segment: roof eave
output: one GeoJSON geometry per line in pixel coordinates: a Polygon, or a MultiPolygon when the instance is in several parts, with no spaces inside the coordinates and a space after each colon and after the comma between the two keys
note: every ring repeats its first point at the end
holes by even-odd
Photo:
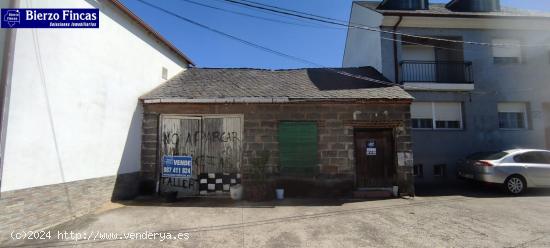
{"type": "Polygon", "coordinates": [[[161,42],[165,45],[172,51],[189,64],[195,66],[196,64],[187,56],[177,48],[173,44],[167,40],[150,26],[146,23],[123,4],[118,0],[111,0],[112,3],[118,8],[132,19],[139,25],[161,42]]]}
{"type": "Polygon", "coordinates": [[[200,99],[178,98],[159,98],[141,99],[144,104],[155,104],[178,103],[188,103],[192,104],[203,103],[286,103],[309,102],[317,102],[322,101],[339,102],[362,101],[406,101],[408,102],[413,100],[413,97],[389,98],[298,98],[276,97],[241,97],[239,98],[204,98],[200,99]]]}
{"type": "Polygon", "coordinates": [[[515,19],[513,18],[522,19],[550,19],[550,17],[544,16],[514,16],[510,15],[506,16],[504,15],[500,16],[496,15],[486,15],[452,14],[433,14],[425,13],[403,12],[395,12],[377,11],[384,16],[403,16],[426,17],[440,17],[463,18],[472,18],[503,19],[508,19],[506,18],[515,19]]]}

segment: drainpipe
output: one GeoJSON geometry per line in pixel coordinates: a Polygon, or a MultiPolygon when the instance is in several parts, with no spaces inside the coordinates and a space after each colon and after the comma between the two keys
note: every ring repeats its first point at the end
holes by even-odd
{"type": "Polygon", "coordinates": [[[398,20],[396,23],[393,27],[393,44],[394,70],[395,78],[394,76],[395,83],[399,83],[399,65],[397,59],[398,61],[397,50],[398,45],[397,42],[397,34],[396,34],[398,26],[400,25],[403,19],[403,16],[401,15],[398,16],[398,20]]]}
{"type": "MultiPolygon", "coordinates": [[[[16,29],[5,29],[6,34],[4,47],[0,48],[4,51],[2,59],[2,64],[0,80],[0,191],[1,193],[3,165],[5,157],[5,152],[6,136],[8,120],[8,112],[10,95],[14,54],[16,35],[16,29]]],[[[17,8],[19,5],[19,0],[10,0],[9,4],[9,8],[17,8]]]]}

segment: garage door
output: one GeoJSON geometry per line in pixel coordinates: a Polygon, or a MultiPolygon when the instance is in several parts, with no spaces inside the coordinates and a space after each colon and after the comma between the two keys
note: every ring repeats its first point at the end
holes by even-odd
{"type": "Polygon", "coordinates": [[[190,116],[162,115],[161,120],[161,129],[160,136],[161,152],[159,180],[159,189],[160,193],[169,192],[178,192],[178,195],[189,196],[200,195],[227,194],[231,185],[240,184],[240,172],[242,156],[242,116],[190,116]]]}

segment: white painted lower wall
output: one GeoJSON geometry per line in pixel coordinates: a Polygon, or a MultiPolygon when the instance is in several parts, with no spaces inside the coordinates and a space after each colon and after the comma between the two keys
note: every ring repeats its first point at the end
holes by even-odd
{"type": "Polygon", "coordinates": [[[113,175],[138,171],[140,166],[141,128],[141,111],[138,104],[138,97],[161,84],[162,67],[168,68],[169,78],[187,67],[186,62],[158,42],[108,1],[76,0],[21,0],[21,8],[100,8],[100,29],[18,29],[17,34],[10,100],[2,184],[1,190],[5,191],[113,175]],[[41,69],[36,56],[41,56],[42,64],[41,69]],[[63,169],[65,178],[60,175],[63,169]]]}

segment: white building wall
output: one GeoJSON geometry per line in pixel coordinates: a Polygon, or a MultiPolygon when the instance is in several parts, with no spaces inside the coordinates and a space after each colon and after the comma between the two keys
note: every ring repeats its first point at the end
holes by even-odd
{"type": "Polygon", "coordinates": [[[141,110],[138,104],[138,97],[162,83],[162,67],[167,67],[170,78],[187,67],[186,62],[146,32],[132,20],[108,1],[78,0],[21,0],[21,8],[100,8],[100,29],[18,29],[17,34],[7,132],[4,166],[1,191],[6,191],[91,178],[108,176],[139,171],[140,165],[141,129],[141,110]],[[41,56],[42,68],[38,64],[37,56],[41,56]],[[64,171],[65,179],[60,175],[64,171]]]}
{"type": "MultiPolygon", "coordinates": [[[[9,29],[0,29],[0,68],[2,68],[3,64],[3,60],[5,52],[4,50],[6,42],[6,37],[8,30],[9,29]]],[[[9,6],[9,1],[5,0],[0,2],[0,8],[8,8],[9,6]]]]}
{"type": "MultiPolygon", "coordinates": [[[[350,67],[371,66],[382,72],[381,43],[381,37],[379,32],[356,28],[349,28],[346,43],[343,61],[343,67],[350,67]]],[[[383,20],[383,16],[379,13],[354,3],[352,7],[350,19],[350,26],[363,26],[379,28],[383,20]]]]}

